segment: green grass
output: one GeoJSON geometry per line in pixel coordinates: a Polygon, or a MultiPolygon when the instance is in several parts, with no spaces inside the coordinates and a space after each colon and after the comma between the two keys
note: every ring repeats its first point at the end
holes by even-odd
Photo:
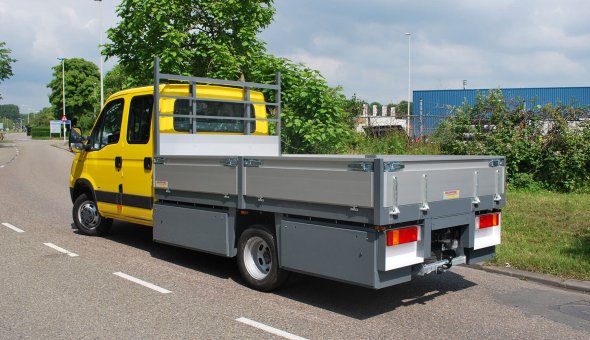
{"type": "Polygon", "coordinates": [[[502,244],[496,248],[497,252],[495,259],[491,263],[500,266],[505,266],[508,262],[511,267],[519,269],[550,274],[566,278],[572,278],[590,281],[590,193],[557,193],[545,191],[531,192],[507,191],[507,205],[502,214],[502,244]]]}

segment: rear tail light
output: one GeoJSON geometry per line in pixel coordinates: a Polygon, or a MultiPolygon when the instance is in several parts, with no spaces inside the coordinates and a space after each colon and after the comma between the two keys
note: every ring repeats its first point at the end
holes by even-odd
{"type": "Polygon", "coordinates": [[[489,214],[477,216],[476,221],[476,227],[477,229],[481,229],[498,226],[500,223],[500,213],[492,213],[494,214],[489,214]]]}
{"type": "Polygon", "coordinates": [[[387,246],[391,246],[414,242],[419,240],[419,230],[418,226],[411,226],[411,227],[389,230],[387,232],[387,246]]]}

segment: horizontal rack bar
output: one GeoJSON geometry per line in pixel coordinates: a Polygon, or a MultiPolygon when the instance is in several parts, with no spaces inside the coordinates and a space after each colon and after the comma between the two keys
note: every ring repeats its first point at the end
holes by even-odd
{"type": "Polygon", "coordinates": [[[246,82],[225,80],[221,80],[208,78],[186,76],[158,73],[159,79],[176,80],[190,82],[210,84],[235,86],[240,87],[261,88],[275,90],[281,90],[277,85],[269,84],[265,84],[250,82],[246,82]]]}
{"type": "Polygon", "coordinates": [[[233,103],[240,104],[264,105],[269,106],[278,106],[278,103],[262,102],[258,102],[238,100],[228,100],[208,98],[197,97],[183,96],[163,95],[159,95],[160,98],[179,99],[184,99],[192,101],[215,102],[233,103]]]}

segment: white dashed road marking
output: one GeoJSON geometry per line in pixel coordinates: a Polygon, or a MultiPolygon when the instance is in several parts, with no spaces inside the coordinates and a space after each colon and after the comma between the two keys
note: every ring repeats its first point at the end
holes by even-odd
{"type": "Polygon", "coordinates": [[[45,243],[43,244],[49,247],[62,253],[66,254],[71,257],[75,257],[80,256],[67,250],[55,245],[51,243],[45,243]]]}
{"type": "Polygon", "coordinates": [[[8,228],[12,229],[12,230],[17,232],[20,233],[24,233],[25,231],[14,226],[14,225],[7,223],[3,223],[1,224],[8,228]]]}
{"type": "Polygon", "coordinates": [[[266,325],[246,318],[242,317],[235,320],[237,321],[259,329],[263,330],[267,332],[287,339],[298,340],[305,340],[307,339],[298,336],[266,325]]]}
{"type": "Polygon", "coordinates": [[[151,289],[159,292],[165,294],[171,293],[171,291],[142,280],[129,275],[121,272],[116,272],[112,274],[133,282],[151,289]]]}

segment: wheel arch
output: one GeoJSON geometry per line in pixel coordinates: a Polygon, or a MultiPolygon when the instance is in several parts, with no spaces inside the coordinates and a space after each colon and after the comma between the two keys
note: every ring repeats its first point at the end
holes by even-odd
{"type": "Polygon", "coordinates": [[[72,189],[71,190],[71,198],[73,204],[78,196],[79,197],[82,194],[88,194],[96,203],[96,195],[93,186],[89,180],[85,179],[77,179],[76,183],[72,189]]]}
{"type": "Polygon", "coordinates": [[[238,248],[237,247],[239,239],[241,235],[246,229],[253,228],[263,228],[268,230],[272,234],[276,237],[275,220],[275,213],[249,211],[248,214],[238,214],[236,218],[235,229],[235,234],[234,247],[238,248]]]}

